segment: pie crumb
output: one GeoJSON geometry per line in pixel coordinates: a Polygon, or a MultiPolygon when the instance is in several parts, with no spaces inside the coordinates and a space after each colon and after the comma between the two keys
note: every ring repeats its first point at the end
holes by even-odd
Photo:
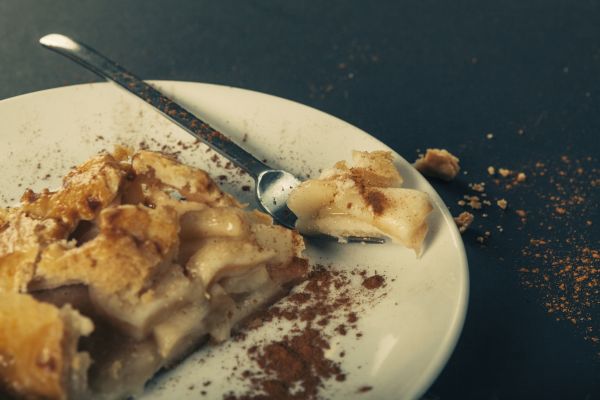
{"type": "Polygon", "coordinates": [[[506,177],[510,175],[511,173],[512,172],[508,169],[503,168],[499,168],[498,172],[502,177],[506,177]]]}
{"type": "Polygon", "coordinates": [[[424,176],[438,178],[446,181],[450,181],[454,179],[460,170],[459,159],[446,150],[444,149],[427,149],[426,154],[415,161],[414,165],[416,169],[424,175],[424,176]]]}
{"type": "Polygon", "coordinates": [[[474,219],[474,215],[468,212],[463,212],[454,218],[455,224],[456,223],[460,233],[464,233],[469,227],[472,223],[474,219]]]}
{"type": "Polygon", "coordinates": [[[469,187],[474,191],[481,192],[481,193],[485,192],[485,184],[486,183],[483,182],[479,183],[469,184],[469,187]]]}
{"type": "Polygon", "coordinates": [[[470,196],[469,198],[468,196],[469,203],[468,203],[471,208],[474,209],[480,209],[482,208],[482,204],[478,196],[470,196]]]}
{"type": "Polygon", "coordinates": [[[501,199],[497,201],[498,208],[499,207],[504,210],[507,208],[508,203],[505,199],[501,199]]]}

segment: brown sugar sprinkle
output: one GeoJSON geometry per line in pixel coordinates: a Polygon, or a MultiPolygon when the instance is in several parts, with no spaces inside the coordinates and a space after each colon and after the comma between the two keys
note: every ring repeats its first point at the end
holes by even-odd
{"type": "MultiPolygon", "coordinates": [[[[239,377],[247,387],[246,392],[241,394],[230,392],[223,397],[227,400],[247,400],[270,399],[293,400],[320,398],[319,391],[327,380],[346,381],[347,375],[339,362],[327,358],[325,354],[331,347],[330,343],[334,335],[346,335],[352,331],[356,331],[360,312],[368,304],[385,295],[385,277],[379,274],[368,276],[367,270],[337,271],[321,266],[316,266],[310,274],[308,280],[286,299],[260,314],[248,323],[246,330],[252,330],[274,320],[286,320],[292,322],[292,328],[282,339],[260,342],[247,349],[247,356],[257,367],[242,372],[239,377]],[[334,328],[328,334],[327,326],[334,328]]],[[[360,332],[356,332],[353,336],[360,339],[360,332]]],[[[244,332],[237,340],[245,340],[244,332]]],[[[343,350],[340,354],[340,359],[346,354],[343,350]]],[[[232,379],[237,376],[233,372],[232,379]]]]}

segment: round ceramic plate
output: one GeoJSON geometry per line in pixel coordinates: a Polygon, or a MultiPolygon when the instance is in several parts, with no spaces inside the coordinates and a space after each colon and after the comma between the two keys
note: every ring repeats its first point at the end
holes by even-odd
{"type": "MultiPolygon", "coordinates": [[[[428,192],[435,208],[429,219],[430,228],[422,256],[418,259],[413,252],[398,245],[346,245],[308,246],[307,254],[311,262],[330,265],[335,269],[364,268],[386,274],[387,295],[365,309],[358,322],[361,338],[347,336],[336,338],[335,344],[326,355],[339,362],[347,375],[346,382],[326,382],[320,393],[323,398],[346,399],[416,398],[424,392],[440,372],[454,348],[464,322],[468,293],[468,268],[462,241],[449,212],[435,191],[407,161],[394,152],[396,164],[405,180],[405,186],[428,192]],[[369,392],[357,394],[357,387],[372,386],[369,392]],[[345,358],[339,358],[340,349],[345,349],[345,358]]],[[[69,168],[118,143],[137,147],[144,146],[178,153],[184,162],[206,169],[228,191],[254,206],[250,180],[202,144],[195,144],[190,136],[138,99],[108,83],[99,83],[59,88],[20,96],[0,102],[0,150],[0,206],[15,205],[25,189],[56,188],[69,168]]],[[[273,167],[286,169],[304,178],[318,176],[319,171],[351,156],[351,150],[391,150],[382,143],[359,129],[320,111],[277,97],[235,88],[188,82],[159,81],[154,83],[162,90],[273,167]]],[[[243,390],[243,382],[232,381],[228,372],[247,345],[234,342],[226,346],[205,346],[174,368],[154,378],[140,397],[146,399],[199,399],[198,386],[207,381],[212,382],[205,391],[208,398],[221,398],[222,394],[236,389],[243,390]]],[[[262,330],[276,330],[276,321],[262,330]]]]}

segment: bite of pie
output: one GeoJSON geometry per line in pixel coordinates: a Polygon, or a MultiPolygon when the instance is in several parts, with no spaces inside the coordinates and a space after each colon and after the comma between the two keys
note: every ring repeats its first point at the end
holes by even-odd
{"type": "Polygon", "coordinates": [[[204,171],[190,167],[159,153],[143,151],[132,154],[122,151],[100,154],[74,169],[65,178],[59,191],[26,192],[19,207],[0,209],[0,391],[15,397],[54,399],[125,398],[142,390],[144,384],[160,369],[171,366],[207,339],[224,341],[241,321],[272,302],[305,277],[308,265],[301,255],[305,245],[299,233],[273,224],[270,217],[258,211],[248,211],[231,196],[221,191],[204,171]]]}
{"type": "Polygon", "coordinates": [[[307,180],[299,185],[291,194],[288,201],[288,206],[297,216],[296,228],[303,234],[325,234],[337,237],[341,240],[349,236],[387,237],[419,253],[428,228],[426,219],[432,208],[427,194],[421,191],[400,187],[404,181],[394,164],[391,152],[381,151],[352,151],[353,162],[350,166],[344,161],[337,162],[334,167],[323,171],[318,179],[307,180]]]}

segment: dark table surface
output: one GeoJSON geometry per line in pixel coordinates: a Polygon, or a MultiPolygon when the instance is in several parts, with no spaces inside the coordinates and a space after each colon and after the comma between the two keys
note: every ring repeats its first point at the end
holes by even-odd
{"type": "Polygon", "coordinates": [[[292,99],[333,114],[369,132],[412,161],[420,150],[435,146],[448,149],[460,158],[463,172],[453,183],[432,182],[454,215],[469,209],[477,218],[464,238],[470,266],[470,302],[463,333],[449,362],[424,399],[600,399],[600,325],[598,200],[600,135],[600,0],[440,1],[424,0],[295,2],[266,0],[230,1],[90,1],[2,0],[0,4],[0,99],[48,88],[99,80],[94,75],[37,45],[37,39],[45,33],[60,32],[79,38],[146,78],[197,81],[242,87],[292,99]],[[488,165],[526,173],[525,183],[487,173],[488,165]],[[457,204],[467,194],[487,201],[480,210],[457,204]],[[506,211],[495,205],[498,198],[509,201],[506,211]],[[484,195],[471,185],[486,182],[484,195]]]}

